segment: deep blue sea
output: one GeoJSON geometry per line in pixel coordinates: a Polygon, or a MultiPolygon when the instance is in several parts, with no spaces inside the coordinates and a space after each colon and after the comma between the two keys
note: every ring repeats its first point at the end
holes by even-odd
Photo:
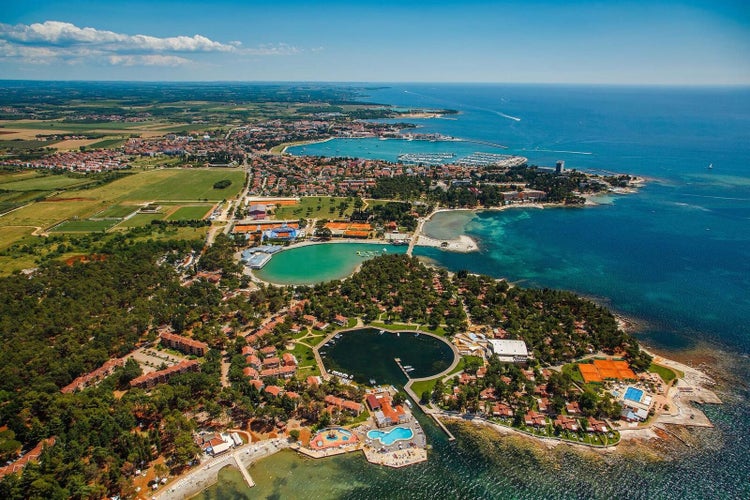
{"type": "MultiPolygon", "coordinates": [[[[699,445],[689,448],[678,442],[656,446],[658,458],[631,452],[597,459],[570,451],[534,452],[503,440],[490,441],[460,431],[458,441],[449,444],[429,427],[428,433],[435,447],[427,464],[393,472],[368,465],[359,457],[344,457],[324,464],[278,455],[257,465],[264,478],[253,496],[282,498],[293,494],[294,477],[303,477],[324,498],[750,498],[750,402],[747,382],[750,369],[750,89],[545,86],[436,85],[395,85],[368,92],[366,100],[406,107],[457,109],[460,114],[438,119],[414,120],[424,132],[437,132],[460,138],[504,144],[510,153],[526,155],[532,164],[549,165],[562,158],[568,168],[634,173],[650,180],[638,194],[607,197],[596,207],[451,214],[436,218],[425,230],[441,238],[464,232],[479,241],[480,254],[453,254],[430,248],[417,252],[452,270],[466,269],[508,279],[522,285],[570,289],[602,301],[616,311],[638,319],[643,326],[639,336],[644,343],[684,361],[704,361],[719,383],[717,389],[725,404],[703,407],[716,428],[687,430],[685,437],[699,445]]],[[[337,141],[291,149],[291,153],[394,158],[402,151],[499,151],[471,143],[359,140],[337,141]]]]}

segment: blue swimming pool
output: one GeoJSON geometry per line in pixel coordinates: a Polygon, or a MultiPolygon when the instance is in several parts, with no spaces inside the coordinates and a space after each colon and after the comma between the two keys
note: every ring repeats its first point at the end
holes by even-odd
{"type": "Polygon", "coordinates": [[[387,432],[376,430],[371,430],[367,432],[367,437],[370,439],[377,439],[385,445],[390,445],[397,441],[413,439],[414,434],[411,428],[405,427],[397,427],[387,432]]]}
{"type": "Polygon", "coordinates": [[[632,387],[628,387],[624,395],[624,399],[636,402],[641,402],[643,395],[643,391],[632,387]]]}

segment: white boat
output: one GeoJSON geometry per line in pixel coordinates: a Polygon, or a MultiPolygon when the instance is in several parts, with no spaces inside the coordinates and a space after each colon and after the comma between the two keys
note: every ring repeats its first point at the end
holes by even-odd
{"type": "Polygon", "coordinates": [[[400,337],[400,333],[398,332],[396,333],[397,337],[400,337]]]}
{"type": "Polygon", "coordinates": [[[713,165],[711,162],[707,168],[709,169],[713,169],[713,165]]]}
{"type": "Polygon", "coordinates": [[[384,330],[381,329],[379,332],[380,335],[383,335],[385,333],[384,330]]]}
{"type": "Polygon", "coordinates": [[[376,380],[374,379],[369,379],[370,384],[374,386],[376,385],[376,380]]]}

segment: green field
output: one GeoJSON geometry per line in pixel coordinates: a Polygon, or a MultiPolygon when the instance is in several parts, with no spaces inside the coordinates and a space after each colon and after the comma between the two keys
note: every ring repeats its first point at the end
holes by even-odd
{"type": "Polygon", "coordinates": [[[34,227],[0,227],[0,251],[8,247],[18,240],[30,234],[34,231],[34,227]]]}
{"type": "Polygon", "coordinates": [[[148,129],[159,125],[159,123],[145,122],[111,122],[89,123],[79,123],[65,122],[57,120],[36,120],[32,121],[6,122],[6,127],[10,129],[19,129],[48,130],[52,133],[61,131],[78,132],[88,132],[96,130],[148,129]]]}
{"type": "Polygon", "coordinates": [[[239,170],[215,168],[213,169],[168,169],[145,172],[137,176],[133,176],[116,181],[103,187],[113,189],[121,189],[126,188],[127,193],[120,199],[139,201],[159,200],[168,201],[218,201],[231,198],[239,194],[244,184],[245,173],[239,170]],[[227,178],[233,182],[227,189],[214,189],[213,184],[227,178]]]}
{"type": "MultiPolygon", "coordinates": [[[[15,226],[27,226],[48,228],[67,220],[79,219],[84,220],[94,216],[101,217],[103,213],[110,217],[123,216],[126,209],[111,208],[116,205],[121,207],[147,202],[182,202],[186,205],[196,205],[190,202],[217,201],[234,197],[241,191],[245,178],[245,173],[240,170],[221,168],[207,169],[160,169],[144,171],[137,171],[133,174],[91,189],[81,189],[71,193],[62,193],[53,200],[32,203],[0,218],[0,227],[15,226]],[[223,179],[229,179],[233,182],[227,189],[218,190],[213,188],[213,183],[223,179]]],[[[154,219],[163,219],[164,214],[136,216],[122,225],[122,227],[133,227],[148,224],[154,219]]],[[[25,177],[0,175],[0,183],[6,181],[31,183],[40,181],[24,173],[25,177]]],[[[11,200],[5,202],[10,206],[14,203],[13,209],[21,204],[11,200]]],[[[49,179],[56,180],[58,176],[49,176],[49,179]]],[[[102,230],[98,224],[94,230],[102,230]]]]}
{"type": "Polygon", "coordinates": [[[24,151],[48,147],[50,147],[60,141],[49,141],[27,140],[18,139],[16,140],[0,140],[0,150],[5,150],[24,151]]]}
{"type": "Polygon", "coordinates": [[[44,175],[40,174],[33,177],[9,182],[4,182],[0,178],[0,189],[11,191],[50,191],[81,186],[92,182],[91,179],[81,177],[79,178],[62,175],[44,175]]]}
{"type": "Polygon", "coordinates": [[[97,218],[123,218],[129,215],[139,209],[141,207],[134,205],[113,205],[100,212],[94,215],[97,218]]]}
{"type": "MultiPolygon", "coordinates": [[[[649,367],[648,371],[659,375],[665,383],[669,384],[671,381],[677,377],[677,374],[671,369],[661,365],[652,363],[649,367]]],[[[680,375],[684,377],[684,374],[680,375]]]]}
{"type": "Polygon", "coordinates": [[[353,199],[342,197],[303,197],[297,205],[283,206],[276,209],[273,217],[278,220],[289,220],[302,218],[333,219],[350,216],[353,210],[353,199]],[[348,207],[343,211],[343,215],[340,215],[339,206],[341,202],[348,203],[348,207]],[[333,212],[329,211],[331,207],[335,208],[333,212]]]}
{"type": "Polygon", "coordinates": [[[119,222],[115,220],[69,220],[58,225],[51,229],[50,232],[93,232],[106,231],[119,222]]]}
{"type": "Polygon", "coordinates": [[[213,205],[192,205],[188,206],[182,206],[168,216],[167,220],[171,221],[184,220],[200,220],[204,218],[212,207],[213,205]]]}
{"type": "Polygon", "coordinates": [[[151,224],[152,221],[157,220],[164,220],[164,212],[156,214],[138,214],[122,222],[117,225],[117,229],[125,229],[147,225],[151,224]]]}
{"type": "Polygon", "coordinates": [[[122,138],[109,138],[90,144],[86,149],[100,149],[115,148],[119,147],[125,143],[126,139],[122,138]]]}

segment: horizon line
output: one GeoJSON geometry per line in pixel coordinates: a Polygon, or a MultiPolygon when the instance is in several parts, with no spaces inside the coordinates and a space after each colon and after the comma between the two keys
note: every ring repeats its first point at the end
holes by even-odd
{"type": "Polygon", "coordinates": [[[0,82],[38,82],[61,83],[136,83],[189,84],[218,84],[222,83],[237,84],[299,84],[364,85],[422,84],[437,85],[511,85],[528,86],[532,85],[543,86],[588,86],[611,87],[678,87],[701,88],[717,87],[726,88],[750,87],[750,82],[742,83],[694,83],[660,82],[535,82],[513,82],[491,81],[474,82],[468,81],[390,81],[328,80],[146,80],[111,80],[103,79],[99,80],[89,79],[40,79],[0,78],[0,82]]]}

